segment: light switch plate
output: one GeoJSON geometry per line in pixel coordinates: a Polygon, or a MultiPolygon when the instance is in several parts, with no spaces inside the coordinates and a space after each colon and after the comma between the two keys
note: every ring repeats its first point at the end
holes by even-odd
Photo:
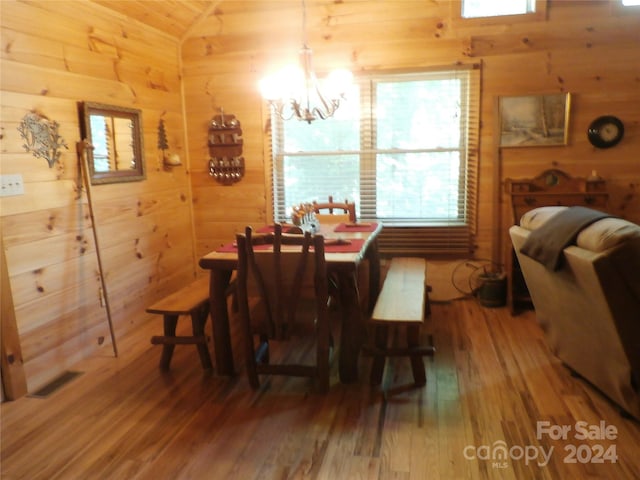
{"type": "Polygon", "coordinates": [[[24,187],[23,178],[21,174],[11,174],[9,175],[0,175],[0,196],[24,195],[24,187]]]}

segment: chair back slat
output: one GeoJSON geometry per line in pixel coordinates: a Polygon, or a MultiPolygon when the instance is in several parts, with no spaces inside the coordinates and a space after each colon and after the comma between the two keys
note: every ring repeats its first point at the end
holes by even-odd
{"type": "Polygon", "coordinates": [[[252,386],[256,389],[259,384],[257,373],[267,373],[305,372],[320,378],[323,390],[328,386],[328,354],[330,330],[328,324],[327,302],[328,298],[328,285],[324,246],[324,238],[320,235],[312,236],[310,232],[300,235],[282,234],[282,225],[276,224],[272,233],[254,235],[251,227],[247,227],[244,234],[237,234],[238,258],[237,284],[240,319],[245,332],[247,352],[247,368],[252,386]],[[263,341],[289,339],[303,319],[302,298],[314,298],[314,315],[318,341],[316,367],[299,367],[269,369],[269,365],[257,365],[255,359],[256,352],[252,334],[258,334],[263,341]],[[258,304],[249,309],[249,298],[258,299],[258,304]],[[273,245],[267,250],[256,246],[273,245]]]}
{"type": "Polygon", "coordinates": [[[343,202],[335,202],[332,196],[329,196],[327,202],[320,203],[314,200],[312,204],[316,217],[321,223],[325,220],[328,220],[336,222],[356,222],[356,208],[355,203],[351,202],[347,199],[343,202]]]}
{"type": "MultiPolygon", "coordinates": [[[[246,284],[248,297],[258,297],[264,306],[263,319],[266,323],[264,332],[271,338],[279,339],[286,338],[295,325],[302,292],[313,287],[316,255],[312,255],[310,248],[313,240],[309,232],[303,235],[283,235],[281,224],[277,224],[272,234],[254,236],[250,227],[246,229],[244,238],[240,238],[238,245],[242,244],[247,258],[246,266],[247,272],[246,284]],[[257,251],[252,247],[271,243],[274,247],[272,252],[257,251]]],[[[324,243],[319,246],[323,257],[324,243]]]]}

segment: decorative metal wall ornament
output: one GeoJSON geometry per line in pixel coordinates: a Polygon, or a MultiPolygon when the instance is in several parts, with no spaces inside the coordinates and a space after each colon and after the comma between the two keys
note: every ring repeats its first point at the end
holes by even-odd
{"type": "Polygon", "coordinates": [[[45,116],[34,111],[31,111],[26,114],[17,128],[25,142],[23,146],[27,152],[31,152],[36,158],[44,158],[48,163],[50,169],[59,159],[61,154],[60,147],[69,148],[63,138],[58,133],[59,124],[55,121],[50,120],[45,116]]]}

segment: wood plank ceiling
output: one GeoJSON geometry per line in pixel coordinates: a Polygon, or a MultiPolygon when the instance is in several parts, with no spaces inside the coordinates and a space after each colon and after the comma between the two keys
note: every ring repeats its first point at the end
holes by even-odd
{"type": "MultiPolygon", "coordinates": [[[[127,18],[137,21],[166,34],[182,42],[188,38],[212,34],[216,35],[229,28],[223,19],[227,20],[231,17],[239,19],[237,24],[232,22],[234,34],[249,31],[253,34],[257,30],[268,28],[270,36],[279,31],[271,27],[275,25],[279,27],[289,24],[287,19],[294,21],[296,32],[301,19],[303,0],[168,0],[90,0],[127,18]]],[[[304,0],[308,12],[315,10],[323,13],[318,21],[329,22],[335,4],[342,5],[342,0],[304,0]]]]}
{"type": "MultiPolygon", "coordinates": [[[[221,19],[223,15],[249,15],[241,18],[253,18],[257,15],[268,23],[275,15],[281,20],[292,14],[297,21],[301,12],[302,0],[280,0],[276,1],[258,0],[166,0],[160,1],[138,0],[91,0],[95,3],[114,11],[123,16],[135,20],[182,41],[190,37],[216,32],[220,33],[221,19]]],[[[308,9],[327,7],[337,0],[306,0],[308,9]]],[[[256,24],[240,27],[254,30],[256,24]]]]}
{"type": "Polygon", "coordinates": [[[223,1],[219,0],[171,0],[159,1],[137,0],[92,0],[96,3],[127,17],[147,25],[178,39],[182,39],[187,36],[191,28],[212,12],[223,1]]]}

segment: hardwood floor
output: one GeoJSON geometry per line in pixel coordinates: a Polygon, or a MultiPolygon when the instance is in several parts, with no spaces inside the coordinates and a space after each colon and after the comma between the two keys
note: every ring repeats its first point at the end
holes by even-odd
{"type": "MultiPolygon", "coordinates": [[[[340,385],[334,364],[330,394],[319,396],[305,378],[272,378],[259,393],[251,391],[243,374],[231,379],[203,374],[194,346],[176,346],[171,372],[162,374],[158,368],[161,348],[150,345],[149,338],[162,330],[159,318],[119,341],[120,357],[99,356],[74,367],[85,373],[45,399],[27,398],[2,404],[1,478],[6,479],[269,479],[273,478],[372,479],[567,479],[637,479],[640,473],[640,423],[621,417],[615,407],[583,381],[574,377],[548,352],[532,311],[512,318],[506,308],[486,309],[470,299],[434,305],[422,337],[432,336],[437,351],[433,359],[426,358],[427,386],[413,389],[409,361],[404,358],[388,359],[382,389],[367,385],[371,358],[360,359],[361,385],[340,385]],[[617,429],[615,438],[583,440],[575,437],[577,422],[617,429]],[[571,428],[566,439],[553,439],[547,432],[555,427],[571,428]],[[537,439],[537,422],[544,422],[549,429],[537,439]],[[498,457],[501,445],[507,449],[506,456],[498,457]],[[616,453],[615,463],[606,453],[616,453]]],[[[305,356],[310,353],[302,348],[288,354],[305,356]]],[[[239,348],[235,348],[236,364],[241,371],[239,348]]],[[[181,319],[179,328],[189,328],[189,322],[181,319]]]]}

